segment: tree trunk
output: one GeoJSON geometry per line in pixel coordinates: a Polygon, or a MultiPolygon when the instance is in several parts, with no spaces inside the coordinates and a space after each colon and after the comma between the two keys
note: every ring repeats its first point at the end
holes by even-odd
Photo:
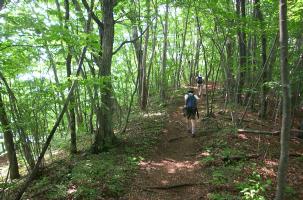
{"type": "MultiPolygon", "coordinates": [[[[254,0],[255,16],[259,21],[262,34],[261,36],[262,50],[262,66],[265,66],[266,60],[267,58],[266,51],[267,45],[267,41],[264,28],[263,16],[260,7],[260,0],[254,0]]],[[[262,78],[260,104],[261,108],[260,109],[260,116],[261,118],[265,118],[266,116],[267,105],[267,101],[266,97],[268,92],[268,86],[267,88],[265,84],[268,80],[269,82],[268,75],[268,65],[266,65],[262,78]]]]}
{"type": "Polygon", "coordinates": [[[162,73],[161,79],[160,96],[161,99],[164,100],[166,96],[167,82],[166,70],[167,60],[167,47],[168,43],[167,39],[168,33],[168,16],[169,6],[169,2],[170,1],[166,0],[166,6],[165,19],[164,34],[163,49],[162,62],[162,66],[161,75],[162,73]]]}
{"type": "MultiPolygon", "coordinates": [[[[246,42],[245,25],[240,25],[240,29],[238,33],[239,53],[239,69],[238,86],[237,103],[242,103],[242,98],[243,88],[245,83],[245,79],[246,61],[246,42]]],[[[239,18],[241,14],[241,20],[243,24],[245,19],[245,0],[237,0],[236,3],[237,3],[236,8],[237,6],[237,12],[239,16],[239,18]]]]}
{"type": "Polygon", "coordinates": [[[13,92],[10,88],[3,74],[0,71],[0,78],[3,82],[9,95],[10,102],[12,111],[12,117],[15,122],[18,122],[16,123],[15,123],[20,137],[21,145],[25,158],[31,169],[33,168],[35,163],[28,138],[24,129],[20,124],[21,124],[23,119],[22,114],[22,113],[18,107],[17,100],[13,92]]]}
{"type": "Polygon", "coordinates": [[[226,62],[225,72],[226,80],[226,88],[227,96],[226,103],[231,102],[233,102],[234,98],[233,99],[234,93],[234,79],[232,73],[233,65],[232,58],[233,60],[232,45],[233,47],[231,38],[227,38],[226,47],[226,57],[227,55],[226,62]]]}
{"type": "Polygon", "coordinates": [[[280,141],[281,145],[279,165],[277,179],[277,184],[275,200],[284,200],[285,189],[287,178],[288,157],[289,147],[290,130],[291,126],[290,122],[291,122],[290,116],[291,114],[291,96],[289,79],[288,60],[287,62],[288,56],[288,42],[287,19],[287,0],[280,0],[280,17],[279,21],[280,31],[280,68],[283,98],[282,119],[281,136],[280,141]]]}
{"type": "MultiPolygon", "coordinates": [[[[75,111],[74,106],[75,108],[75,93],[73,93],[70,100],[69,109],[69,115],[70,121],[69,119],[70,124],[69,125],[71,141],[70,146],[70,152],[73,154],[77,152],[76,133],[76,126],[75,111]]],[[[71,69],[71,65],[72,59],[71,48],[68,43],[68,50],[66,59],[66,63],[67,77],[69,80],[70,83],[71,69]]],[[[65,10],[66,10],[65,15],[65,28],[68,32],[69,11],[69,0],[64,0],[65,10]]]]}
{"type": "Polygon", "coordinates": [[[150,0],[146,0],[147,14],[147,24],[148,26],[145,35],[145,42],[143,52],[142,64],[141,68],[141,81],[142,85],[141,92],[140,105],[142,110],[146,110],[148,94],[147,87],[146,73],[147,63],[147,53],[149,38],[149,32],[150,28],[149,27],[151,22],[150,21],[150,0]]]}
{"type": "Polygon", "coordinates": [[[186,17],[185,24],[184,32],[182,36],[182,45],[181,47],[179,60],[177,72],[177,80],[176,84],[177,88],[179,88],[181,83],[180,84],[181,71],[182,67],[183,55],[184,51],[183,53],[185,47],[185,43],[187,32],[188,22],[189,18],[189,14],[190,8],[188,8],[186,17]]]}
{"type": "Polygon", "coordinates": [[[99,153],[105,148],[109,147],[113,142],[114,138],[114,134],[112,124],[112,91],[113,89],[111,79],[111,68],[113,51],[114,29],[114,25],[113,12],[114,2],[111,0],[103,0],[103,21],[104,25],[102,41],[102,66],[99,70],[99,74],[104,80],[104,84],[101,90],[101,99],[102,105],[99,106],[99,110],[97,116],[98,122],[98,126],[94,142],[92,147],[93,153],[99,153]]]}
{"type": "Polygon", "coordinates": [[[11,129],[10,123],[8,119],[4,105],[1,94],[0,95],[0,120],[2,125],[2,129],[4,133],[4,139],[5,147],[7,152],[7,156],[9,161],[9,169],[10,177],[11,179],[15,179],[20,178],[19,170],[16,153],[15,147],[13,139],[13,133],[11,129]]]}

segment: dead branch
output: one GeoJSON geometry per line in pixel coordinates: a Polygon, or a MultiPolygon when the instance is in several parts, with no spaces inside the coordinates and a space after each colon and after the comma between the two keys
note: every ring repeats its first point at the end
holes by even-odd
{"type": "Polygon", "coordinates": [[[264,131],[260,130],[246,129],[238,129],[238,133],[253,133],[258,134],[273,135],[277,135],[281,132],[279,131],[264,131]]]}
{"type": "Polygon", "coordinates": [[[167,141],[170,142],[174,142],[174,141],[182,139],[187,138],[187,136],[179,136],[181,137],[172,138],[167,141]]]}
{"type": "MultiPolygon", "coordinates": [[[[264,131],[260,130],[246,129],[238,129],[238,133],[252,133],[257,134],[272,135],[278,135],[276,136],[280,135],[280,130],[278,131],[264,131]]],[[[303,130],[296,129],[292,129],[289,131],[293,134],[292,135],[297,137],[301,134],[303,133],[303,130]]]]}
{"type": "Polygon", "coordinates": [[[229,156],[231,157],[227,156],[222,158],[221,157],[222,161],[227,162],[232,162],[236,161],[245,160],[254,159],[260,157],[260,155],[256,154],[251,154],[253,155],[241,156],[229,156]]]}
{"type": "Polygon", "coordinates": [[[178,188],[183,187],[188,187],[192,186],[201,185],[204,183],[183,183],[179,184],[168,185],[162,186],[152,186],[144,188],[145,189],[154,189],[165,190],[178,188]]]}

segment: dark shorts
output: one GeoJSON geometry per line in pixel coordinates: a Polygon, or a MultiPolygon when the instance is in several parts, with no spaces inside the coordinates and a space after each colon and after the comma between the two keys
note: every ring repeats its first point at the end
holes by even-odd
{"type": "Polygon", "coordinates": [[[196,109],[186,108],[186,115],[187,119],[195,119],[196,117],[197,109],[195,108],[196,109]]]}

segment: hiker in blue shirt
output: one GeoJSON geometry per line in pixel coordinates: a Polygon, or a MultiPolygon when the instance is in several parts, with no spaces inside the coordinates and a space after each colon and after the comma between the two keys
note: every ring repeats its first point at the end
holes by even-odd
{"type": "Polygon", "coordinates": [[[185,115],[187,122],[187,131],[192,134],[192,138],[193,137],[195,136],[196,118],[196,114],[199,119],[199,115],[197,106],[197,102],[199,99],[199,97],[198,96],[194,94],[194,89],[191,88],[185,96],[184,95],[185,103],[184,107],[185,109],[185,115]]]}

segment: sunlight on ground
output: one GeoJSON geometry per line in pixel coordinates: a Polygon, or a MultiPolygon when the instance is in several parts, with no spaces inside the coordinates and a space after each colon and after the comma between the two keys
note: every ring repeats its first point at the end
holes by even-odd
{"type": "Polygon", "coordinates": [[[142,115],[146,118],[147,117],[159,116],[163,116],[164,114],[165,113],[157,112],[155,113],[149,113],[142,115]]]}
{"type": "Polygon", "coordinates": [[[278,166],[278,161],[275,161],[266,159],[265,162],[266,165],[271,167],[278,166]]]}
{"type": "Polygon", "coordinates": [[[8,163],[7,165],[1,166],[0,169],[0,178],[4,180],[7,175],[8,170],[9,166],[8,163]]]}
{"type": "Polygon", "coordinates": [[[169,181],[165,180],[161,180],[161,183],[164,184],[164,185],[169,183],[169,181]]]}
{"type": "Polygon", "coordinates": [[[249,138],[244,134],[238,134],[238,138],[246,140],[249,138]]]}
{"type": "Polygon", "coordinates": [[[277,167],[278,166],[278,162],[277,160],[273,160],[265,159],[265,161],[264,161],[266,165],[267,166],[262,167],[260,170],[261,174],[265,177],[275,178],[277,175],[273,168],[277,167]]]}
{"type": "Polygon", "coordinates": [[[276,177],[276,173],[273,169],[264,167],[262,167],[261,170],[261,174],[265,177],[269,177],[273,178],[276,177]]]}
{"type": "Polygon", "coordinates": [[[74,193],[78,190],[77,189],[75,185],[71,185],[68,189],[67,193],[70,194],[74,193]]]}
{"type": "Polygon", "coordinates": [[[141,168],[141,169],[149,171],[152,170],[159,170],[164,169],[167,173],[172,174],[176,173],[178,171],[185,170],[189,171],[193,171],[199,164],[198,160],[194,162],[190,161],[183,161],[165,160],[161,160],[160,162],[148,161],[149,162],[141,161],[139,165],[141,168]]]}
{"type": "Polygon", "coordinates": [[[210,156],[210,153],[205,151],[205,152],[200,153],[197,157],[200,157],[198,158],[202,157],[206,157],[210,156]]]}

